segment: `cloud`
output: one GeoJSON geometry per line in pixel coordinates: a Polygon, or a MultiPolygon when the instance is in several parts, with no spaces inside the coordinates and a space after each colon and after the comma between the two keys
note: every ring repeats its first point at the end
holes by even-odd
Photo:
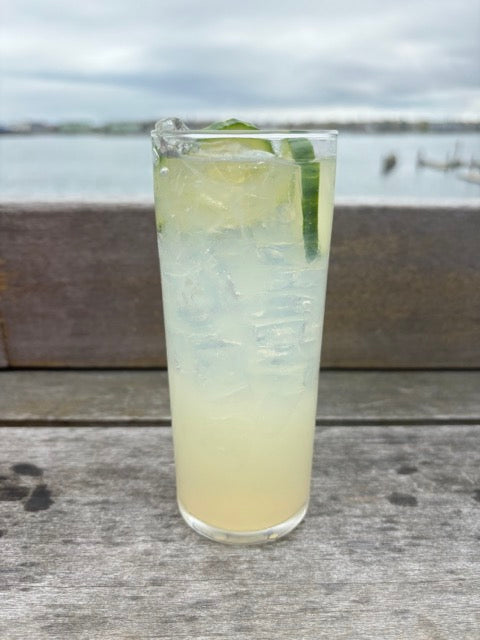
{"type": "Polygon", "coordinates": [[[479,4],[470,0],[414,0],[395,3],[382,0],[337,0],[334,6],[322,0],[286,0],[283,4],[245,0],[234,11],[223,2],[172,2],[145,0],[111,0],[74,2],[70,0],[6,0],[1,52],[2,62],[2,120],[88,118],[95,120],[152,118],[169,113],[192,116],[197,114],[288,113],[415,113],[452,117],[474,110],[479,103],[479,4]]]}

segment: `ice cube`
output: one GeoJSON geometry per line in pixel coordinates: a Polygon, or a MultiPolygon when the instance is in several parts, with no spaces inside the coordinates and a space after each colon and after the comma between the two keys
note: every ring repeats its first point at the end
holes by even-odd
{"type": "Polygon", "coordinates": [[[175,118],[165,118],[160,120],[156,122],[155,127],[155,132],[160,134],[178,131],[187,131],[189,130],[186,124],[179,118],[173,117],[175,118]]]}
{"type": "Polygon", "coordinates": [[[171,135],[177,133],[184,133],[189,131],[187,125],[179,118],[165,118],[156,122],[154,130],[152,132],[152,137],[154,145],[154,150],[158,156],[177,156],[188,151],[193,143],[180,136],[177,138],[171,135]],[[165,137],[167,134],[168,138],[165,137]]]}

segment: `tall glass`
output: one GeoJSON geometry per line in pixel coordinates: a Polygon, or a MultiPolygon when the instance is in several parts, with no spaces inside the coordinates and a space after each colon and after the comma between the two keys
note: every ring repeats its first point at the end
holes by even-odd
{"type": "Polygon", "coordinates": [[[178,503],[182,516],[195,531],[215,540],[232,543],[271,541],[289,532],[302,520],[308,507],[324,306],[332,222],[336,151],[336,131],[247,131],[175,130],[159,122],[153,132],[155,203],[165,319],[178,503]]]}

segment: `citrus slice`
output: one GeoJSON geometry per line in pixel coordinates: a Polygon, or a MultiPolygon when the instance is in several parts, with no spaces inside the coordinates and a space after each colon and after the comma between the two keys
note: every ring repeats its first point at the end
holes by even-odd
{"type": "MultiPolygon", "coordinates": [[[[224,153],[235,153],[239,151],[238,147],[242,147],[246,149],[253,149],[273,153],[273,149],[270,141],[259,138],[248,138],[243,136],[238,138],[233,138],[229,137],[224,139],[218,138],[211,139],[207,138],[200,141],[200,145],[207,145],[207,152],[224,153]]],[[[227,120],[214,122],[203,129],[209,131],[252,130],[250,131],[258,130],[258,127],[250,123],[233,118],[227,120]]]]}
{"type": "MultiPolygon", "coordinates": [[[[187,154],[179,157],[164,157],[155,165],[154,174],[157,227],[163,230],[171,229],[182,232],[201,230],[209,232],[250,227],[258,225],[263,228],[270,224],[274,230],[281,224],[294,225],[296,218],[301,227],[301,212],[291,206],[291,202],[300,202],[301,192],[299,169],[297,165],[283,161],[273,156],[267,161],[245,161],[236,159],[212,158],[205,155],[187,154]]],[[[298,233],[301,239],[301,228],[298,233]]]]}
{"type": "Polygon", "coordinates": [[[258,130],[258,127],[250,123],[233,118],[231,118],[223,121],[219,121],[212,123],[203,129],[207,130],[213,130],[217,131],[222,130],[258,130]]]}
{"type": "Polygon", "coordinates": [[[157,227],[166,232],[170,229],[182,232],[206,231],[217,232],[228,229],[255,228],[255,233],[267,237],[281,236],[283,241],[302,240],[301,174],[299,165],[290,159],[282,158],[273,152],[270,140],[242,135],[215,135],[214,131],[255,131],[253,125],[239,121],[230,120],[220,123],[215,123],[204,131],[214,136],[195,135],[195,144],[185,153],[175,156],[162,156],[155,165],[154,174],[157,227]]]}
{"type": "Polygon", "coordinates": [[[300,165],[301,172],[302,194],[303,234],[306,258],[309,262],[316,257],[318,252],[318,197],[320,177],[320,163],[315,160],[315,155],[314,150],[310,142],[307,138],[287,138],[281,142],[280,152],[283,157],[292,158],[296,163],[300,165]]]}

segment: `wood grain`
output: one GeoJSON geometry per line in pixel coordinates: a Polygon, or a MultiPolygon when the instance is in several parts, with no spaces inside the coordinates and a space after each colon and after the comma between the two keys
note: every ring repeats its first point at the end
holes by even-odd
{"type": "MultiPolygon", "coordinates": [[[[1,310],[1,301],[3,292],[7,289],[7,277],[5,267],[5,260],[2,256],[2,252],[0,249],[0,369],[8,366],[7,350],[5,325],[1,310]]],[[[1,245],[1,217],[0,219],[0,247],[1,245]]]]}
{"type": "Polygon", "coordinates": [[[0,205],[0,256],[5,261],[6,286],[0,296],[0,313],[3,317],[10,367],[26,367],[154,366],[165,361],[165,355],[158,259],[153,211],[149,206],[118,204],[113,205],[63,204],[51,205],[0,205]]]}
{"type": "MultiPolygon", "coordinates": [[[[137,204],[58,203],[54,204],[0,204],[0,252],[5,285],[0,293],[0,308],[8,357],[0,361],[0,366],[23,367],[166,367],[160,285],[152,206],[137,204]]],[[[480,368],[480,206],[466,203],[458,206],[380,205],[336,205],[324,333],[323,366],[339,368],[480,368]]]]}
{"type": "Polygon", "coordinates": [[[202,539],[184,525],[176,510],[172,453],[169,429],[123,428],[5,428],[1,430],[0,472],[4,498],[0,502],[0,588],[2,595],[0,630],[1,640],[128,639],[198,639],[231,638],[327,640],[348,639],[477,640],[480,623],[480,470],[479,457],[480,429],[480,425],[449,427],[331,427],[317,432],[311,503],[308,517],[293,534],[275,544],[245,548],[225,547],[202,539]],[[34,490],[44,498],[37,498],[38,511],[26,510],[34,490]]]}
{"type": "Polygon", "coordinates": [[[5,368],[8,366],[8,361],[6,351],[6,344],[3,337],[2,326],[2,322],[0,318],[0,369],[5,368]]]}
{"type": "Polygon", "coordinates": [[[390,205],[371,207],[365,206],[338,208],[335,213],[325,321],[324,366],[379,368],[386,366],[395,368],[480,367],[480,207],[453,207],[449,206],[427,207],[390,205]]]}
{"type": "MultiPolygon", "coordinates": [[[[82,425],[94,423],[106,425],[168,425],[171,421],[166,371],[144,371],[138,370],[116,371],[69,371],[44,370],[40,371],[0,371],[0,425],[82,425]]],[[[480,371],[324,371],[320,374],[316,424],[325,425],[362,424],[462,424],[480,422],[480,371]]]]}

